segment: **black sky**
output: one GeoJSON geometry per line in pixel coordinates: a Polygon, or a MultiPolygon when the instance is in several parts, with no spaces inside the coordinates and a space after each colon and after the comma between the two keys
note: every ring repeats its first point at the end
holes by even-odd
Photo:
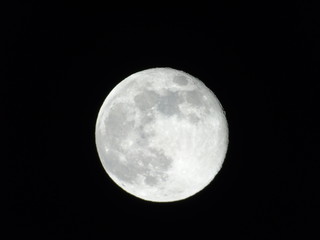
{"type": "Polygon", "coordinates": [[[86,2],[11,1],[5,17],[5,70],[3,80],[5,132],[5,163],[4,173],[8,189],[3,196],[8,200],[5,217],[12,234],[35,235],[57,238],[86,236],[91,237],[107,237],[114,232],[120,235],[169,237],[172,233],[186,236],[249,237],[258,239],[285,238],[299,235],[312,234],[319,222],[317,215],[319,209],[318,182],[319,158],[315,150],[319,146],[318,123],[315,116],[318,111],[319,77],[319,23],[318,12],[314,5],[292,1],[288,4],[226,3],[214,4],[186,3],[174,5],[162,1],[139,5],[123,3],[114,4],[86,2]],[[202,80],[218,97],[226,112],[230,130],[230,145],[223,168],[212,183],[200,193],[184,201],[162,204],[142,201],[124,192],[109,179],[101,165],[95,148],[94,135],[95,121],[102,102],[113,87],[130,74],[152,67],[170,67],[185,71],[202,80]]]}

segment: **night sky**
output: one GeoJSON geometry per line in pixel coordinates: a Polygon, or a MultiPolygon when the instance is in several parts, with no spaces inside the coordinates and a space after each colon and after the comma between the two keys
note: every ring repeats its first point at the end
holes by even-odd
{"type": "Polygon", "coordinates": [[[87,2],[12,1],[5,9],[4,48],[5,68],[1,89],[4,106],[4,162],[5,190],[3,196],[6,201],[4,217],[11,235],[51,237],[55,239],[86,237],[111,238],[111,234],[130,237],[169,238],[174,234],[180,239],[193,236],[197,239],[223,237],[252,237],[256,239],[269,239],[313,235],[319,224],[319,157],[316,150],[319,145],[319,126],[315,116],[319,109],[319,62],[320,44],[318,11],[313,5],[292,1],[288,4],[264,4],[236,2],[201,4],[196,1],[175,5],[161,1],[151,1],[147,4],[125,3],[114,4],[87,2]],[[119,82],[131,74],[151,67],[170,67],[184,71],[200,79],[217,95],[225,110],[229,126],[229,147],[223,167],[211,184],[197,195],[182,201],[161,204],[144,201],[124,192],[108,177],[99,160],[94,139],[95,123],[99,109],[107,95],[119,82]]]}

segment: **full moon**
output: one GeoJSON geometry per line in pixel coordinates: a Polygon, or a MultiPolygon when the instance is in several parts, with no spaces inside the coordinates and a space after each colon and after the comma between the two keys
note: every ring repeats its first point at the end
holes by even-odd
{"type": "Polygon", "coordinates": [[[152,68],[132,74],[117,85],[109,94],[103,103],[97,116],[95,135],[97,150],[102,164],[109,177],[120,187],[127,192],[144,200],[156,202],[170,202],[185,199],[197,193],[206,187],[214,178],[222,166],[228,148],[228,125],[223,108],[215,94],[198,79],[182,71],[169,68],[152,68]]]}

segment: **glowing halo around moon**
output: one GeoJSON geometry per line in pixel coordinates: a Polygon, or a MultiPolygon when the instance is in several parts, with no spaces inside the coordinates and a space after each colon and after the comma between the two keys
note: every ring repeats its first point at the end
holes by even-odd
{"type": "Polygon", "coordinates": [[[190,197],[205,188],[214,178],[222,166],[228,148],[228,126],[224,111],[217,97],[199,80],[184,72],[170,68],[152,68],[131,75],[119,83],[108,95],[100,109],[97,120],[95,133],[97,150],[102,164],[106,172],[114,182],[127,192],[141,199],[157,202],[168,202],[181,200],[190,197]]]}

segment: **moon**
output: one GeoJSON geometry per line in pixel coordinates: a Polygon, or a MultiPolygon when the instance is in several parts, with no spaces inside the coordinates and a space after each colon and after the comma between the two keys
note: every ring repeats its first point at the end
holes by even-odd
{"type": "Polygon", "coordinates": [[[141,199],[156,202],[170,202],[185,199],[197,193],[206,187],[214,178],[221,168],[226,155],[228,144],[228,126],[225,114],[221,104],[213,92],[198,79],[182,71],[169,68],[152,68],[135,73],[120,82],[109,94],[103,103],[97,116],[95,135],[96,145],[99,157],[106,172],[113,181],[125,191],[141,199]]]}

